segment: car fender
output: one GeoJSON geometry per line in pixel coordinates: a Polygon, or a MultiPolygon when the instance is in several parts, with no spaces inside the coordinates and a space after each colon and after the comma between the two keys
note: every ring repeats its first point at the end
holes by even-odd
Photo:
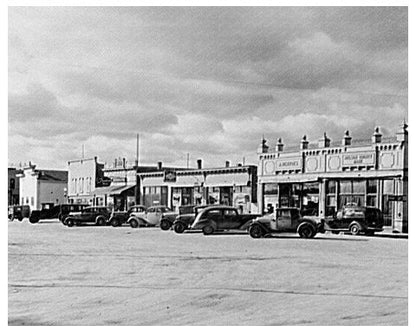
{"type": "Polygon", "coordinates": [[[256,220],[251,220],[247,228],[248,232],[252,226],[257,225],[261,227],[265,233],[269,233],[270,231],[270,229],[264,224],[256,220]]]}
{"type": "Polygon", "coordinates": [[[311,220],[307,219],[303,219],[299,225],[298,226],[296,232],[299,233],[300,228],[305,226],[306,225],[307,225],[313,228],[313,229],[316,234],[317,230],[317,227],[315,222],[311,220]]]}
{"type": "Polygon", "coordinates": [[[148,226],[148,222],[144,219],[136,216],[131,216],[127,221],[128,224],[130,224],[131,220],[136,220],[139,224],[140,225],[148,226]]]}
{"type": "Polygon", "coordinates": [[[352,225],[357,225],[360,229],[361,230],[363,231],[366,230],[366,227],[363,226],[363,224],[355,220],[354,220],[349,224],[348,229],[350,229],[352,225]]]}

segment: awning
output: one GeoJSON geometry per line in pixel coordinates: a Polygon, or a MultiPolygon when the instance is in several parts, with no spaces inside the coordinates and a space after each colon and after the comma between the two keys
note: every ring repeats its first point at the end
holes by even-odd
{"type": "Polygon", "coordinates": [[[295,177],[283,177],[277,178],[275,177],[271,179],[263,179],[262,178],[261,183],[303,183],[318,182],[318,177],[301,177],[303,178],[295,177]]]}
{"type": "Polygon", "coordinates": [[[125,191],[134,187],[136,186],[134,185],[117,185],[119,186],[112,185],[114,186],[102,187],[96,188],[95,190],[91,192],[91,195],[99,196],[104,195],[119,195],[125,191]]]}
{"type": "Polygon", "coordinates": [[[110,195],[119,195],[123,193],[125,191],[134,187],[136,186],[134,185],[126,185],[122,186],[117,186],[117,189],[115,185],[114,187],[113,185],[114,189],[110,192],[110,195]]]}

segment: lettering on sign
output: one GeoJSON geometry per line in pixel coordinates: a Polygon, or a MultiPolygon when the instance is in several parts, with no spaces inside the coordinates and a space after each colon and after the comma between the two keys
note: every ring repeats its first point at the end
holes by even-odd
{"type": "Polygon", "coordinates": [[[278,160],[276,164],[276,169],[279,170],[285,170],[300,169],[301,167],[301,163],[299,159],[290,159],[286,160],[278,160]]]}
{"type": "Polygon", "coordinates": [[[358,153],[354,154],[349,154],[343,155],[343,165],[345,166],[366,165],[370,165],[374,164],[375,157],[375,153],[358,153]]]}

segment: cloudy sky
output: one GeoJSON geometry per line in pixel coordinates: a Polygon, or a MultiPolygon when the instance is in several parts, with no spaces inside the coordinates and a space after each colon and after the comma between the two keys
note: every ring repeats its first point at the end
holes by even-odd
{"type": "Polygon", "coordinates": [[[9,42],[8,153],[9,163],[31,161],[39,166],[65,169],[67,161],[79,158],[84,144],[86,157],[97,155],[101,161],[110,162],[121,155],[131,161],[135,159],[136,133],[140,133],[140,160],[142,164],[154,164],[160,160],[166,165],[186,166],[186,154],[190,154],[192,167],[198,158],[202,158],[206,167],[223,166],[225,161],[256,163],[256,150],[263,133],[272,148],[280,136],[287,145],[297,144],[305,133],[313,143],[325,132],[334,141],[340,140],[347,128],[354,138],[369,138],[377,124],[385,135],[394,135],[400,122],[407,118],[408,52],[407,7],[232,7],[222,8],[204,7],[9,7],[9,42]]]}

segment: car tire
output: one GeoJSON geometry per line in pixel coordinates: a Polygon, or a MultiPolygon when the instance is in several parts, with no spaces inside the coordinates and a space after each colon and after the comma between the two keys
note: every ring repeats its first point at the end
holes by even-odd
{"type": "Polygon", "coordinates": [[[29,222],[33,224],[36,223],[40,222],[39,221],[39,218],[33,217],[29,217],[29,222]]]}
{"type": "Polygon", "coordinates": [[[183,233],[185,231],[186,227],[183,223],[176,223],[174,226],[174,231],[179,234],[183,233]]]}
{"type": "Polygon", "coordinates": [[[163,218],[160,222],[160,228],[165,231],[169,230],[171,228],[171,224],[168,220],[164,219],[163,218]]]}
{"type": "Polygon", "coordinates": [[[106,221],[104,217],[102,216],[97,216],[95,221],[95,225],[98,226],[102,226],[106,225],[106,221]]]}
{"type": "Polygon", "coordinates": [[[303,226],[299,228],[298,232],[300,237],[303,238],[313,238],[316,234],[315,230],[314,229],[311,225],[303,225],[303,226]]]}
{"type": "Polygon", "coordinates": [[[341,232],[339,231],[330,231],[334,234],[339,234],[341,232]]]}
{"type": "Polygon", "coordinates": [[[251,226],[249,230],[249,233],[252,238],[260,238],[264,236],[264,232],[261,226],[256,224],[255,224],[251,226]]]}
{"type": "Polygon", "coordinates": [[[22,222],[23,221],[23,217],[22,216],[18,216],[17,218],[19,222],[22,222]]]}
{"type": "Polygon", "coordinates": [[[210,235],[214,233],[214,228],[210,225],[206,226],[204,226],[202,230],[203,234],[206,235],[210,235]]]}
{"type": "Polygon", "coordinates": [[[120,223],[118,219],[113,217],[113,219],[112,217],[109,221],[109,224],[111,224],[111,226],[116,227],[120,226],[120,223]]]}
{"type": "Polygon", "coordinates": [[[136,219],[132,219],[130,222],[130,226],[133,228],[138,228],[139,226],[139,224],[137,220],[136,219]]]}
{"type": "Polygon", "coordinates": [[[349,230],[351,234],[352,235],[356,236],[357,234],[358,236],[361,230],[360,226],[358,224],[354,223],[355,224],[350,225],[349,230]]]}
{"type": "Polygon", "coordinates": [[[67,226],[69,227],[73,227],[75,224],[74,220],[70,219],[66,219],[66,221],[65,221],[67,226]]]}

